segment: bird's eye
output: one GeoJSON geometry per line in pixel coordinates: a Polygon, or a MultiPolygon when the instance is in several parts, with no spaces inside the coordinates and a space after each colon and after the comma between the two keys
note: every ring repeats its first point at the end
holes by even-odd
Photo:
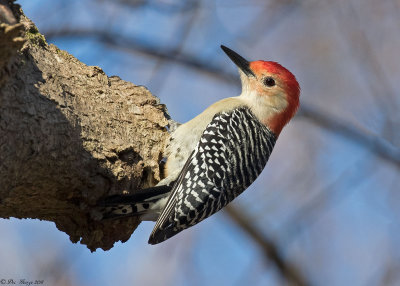
{"type": "Polygon", "coordinates": [[[266,77],[263,82],[264,84],[265,85],[269,87],[275,86],[275,84],[276,84],[274,79],[271,77],[266,77]]]}

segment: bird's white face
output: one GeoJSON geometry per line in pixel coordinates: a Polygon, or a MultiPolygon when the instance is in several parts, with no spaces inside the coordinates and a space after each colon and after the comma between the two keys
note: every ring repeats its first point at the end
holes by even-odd
{"type": "Polygon", "coordinates": [[[249,101],[254,108],[265,114],[265,115],[261,117],[271,116],[275,113],[280,113],[288,107],[287,92],[286,94],[284,83],[280,79],[280,78],[271,73],[267,72],[261,74],[256,77],[249,77],[245,75],[241,70],[240,73],[242,84],[242,92],[241,96],[245,99],[249,101]]]}
{"type": "Polygon", "coordinates": [[[248,75],[239,69],[242,85],[242,91],[241,98],[251,106],[253,111],[260,121],[267,125],[278,134],[286,123],[287,123],[297,110],[299,102],[299,86],[294,76],[286,69],[277,63],[273,62],[257,61],[250,63],[249,67],[254,75],[248,75]]]}

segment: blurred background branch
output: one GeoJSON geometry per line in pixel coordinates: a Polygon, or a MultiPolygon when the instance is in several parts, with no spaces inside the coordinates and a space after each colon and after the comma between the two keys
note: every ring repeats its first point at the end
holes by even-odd
{"type": "Polygon", "coordinates": [[[228,205],[224,210],[237,225],[239,227],[252,239],[254,243],[258,245],[262,251],[266,259],[271,261],[275,265],[282,276],[285,279],[292,285],[304,286],[309,285],[305,279],[299,271],[296,266],[289,262],[281,255],[277,245],[263,234],[261,232],[252,222],[252,219],[248,217],[246,212],[244,209],[237,206],[228,205]]]}

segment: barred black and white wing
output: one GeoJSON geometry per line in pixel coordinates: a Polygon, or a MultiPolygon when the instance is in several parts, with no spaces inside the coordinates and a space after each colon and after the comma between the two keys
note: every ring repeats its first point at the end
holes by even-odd
{"type": "Polygon", "coordinates": [[[169,198],[157,221],[149,240],[149,244],[155,244],[163,241],[189,227],[194,225],[218,211],[230,202],[252,184],[262,171],[268,160],[274,146],[276,139],[275,135],[264,125],[263,125],[247,107],[240,107],[230,111],[217,114],[208,125],[202,135],[195,149],[185,164],[172,190],[169,198]]]}

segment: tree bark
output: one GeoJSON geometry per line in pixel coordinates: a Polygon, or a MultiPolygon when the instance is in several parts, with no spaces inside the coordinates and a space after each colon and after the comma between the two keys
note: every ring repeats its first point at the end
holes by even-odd
{"type": "Polygon", "coordinates": [[[145,88],[122,80],[116,76],[108,77],[99,67],[87,66],[66,52],[48,44],[32,22],[24,16],[20,7],[10,1],[0,0],[0,209],[0,218],[31,218],[55,222],[58,229],[68,234],[72,242],[82,242],[92,251],[98,248],[110,249],[117,240],[126,241],[140,222],[135,218],[103,222],[92,219],[91,213],[98,200],[107,195],[134,191],[144,187],[154,185],[162,176],[159,164],[168,134],[167,130],[168,120],[167,109],[145,88]]]}

